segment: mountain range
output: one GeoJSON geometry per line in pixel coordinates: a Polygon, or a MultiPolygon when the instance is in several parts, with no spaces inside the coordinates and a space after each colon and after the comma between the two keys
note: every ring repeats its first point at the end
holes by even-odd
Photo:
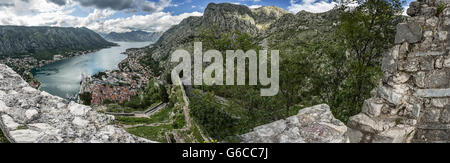
{"type": "Polygon", "coordinates": [[[91,30],[83,27],[82,28],[64,27],[37,27],[15,26],[0,26],[0,57],[8,57],[31,56],[39,58],[42,55],[63,53],[66,52],[75,51],[94,50],[116,45],[116,44],[107,41],[98,34],[91,30]]]}
{"type": "Polygon", "coordinates": [[[133,31],[129,32],[121,33],[112,32],[103,37],[106,37],[104,38],[110,41],[115,41],[134,42],[154,42],[158,40],[162,34],[164,32],[148,32],[142,31],[138,30],[140,31],[133,31]]]}

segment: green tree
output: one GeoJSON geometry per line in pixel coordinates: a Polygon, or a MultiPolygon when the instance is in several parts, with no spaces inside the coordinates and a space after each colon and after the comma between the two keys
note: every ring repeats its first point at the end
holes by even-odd
{"type": "Polygon", "coordinates": [[[347,4],[342,4],[339,9],[341,11],[340,22],[337,34],[338,38],[341,38],[340,45],[346,49],[347,58],[345,62],[342,66],[346,73],[346,77],[341,86],[341,91],[334,96],[333,102],[335,116],[346,122],[350,116],[359,113],[364,100],[370,96],[370,91],[375,88],[381,76],[380,61],[382,56],[393,44],[395,33],[395,27],[400,20],[398,15],[402,12],[402,8],[400,0],[357,0],[351,2],[358,3],[357,7],[350,9],[347,4]]]}
{"type": "Polygon", "coordinates": [[[92,95],[90,92],[86,92],[79,94],[79,97],[83,104],[86,105],[91,105],[92,95]]]}

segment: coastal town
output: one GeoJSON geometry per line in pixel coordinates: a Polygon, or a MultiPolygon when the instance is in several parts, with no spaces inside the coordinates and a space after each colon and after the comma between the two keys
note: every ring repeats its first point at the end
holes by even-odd
{"type": "Polygon", "coordinates": [[[130,100],[131,97],[137,94],[140,89],[146,86],[146,85],[152,77],[147,69],[136,62],[139,62],[139,57],[145,53],[140,49],[127,49],[125,53],[128,57],[122,61],[119,65],[119,70],[109,70],[104,72],[100,72],[90,77],[86,75],[83,75],[79,94],[87,93],[91,93],[91,104],[95,104],[97,105],[101,104],[106,100],[114,102],[119,102],[121,103],[130,100]]]}

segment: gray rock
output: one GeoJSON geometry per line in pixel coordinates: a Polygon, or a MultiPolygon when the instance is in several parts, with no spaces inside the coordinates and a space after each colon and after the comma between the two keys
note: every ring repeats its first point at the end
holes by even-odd
{"type": "Polygon", "coordinates": [[[364,135],[363,134],[361,131],[349,128],[348,129],[348,130],[346,134],[349,137],[350,143],[360,143],[362,140],[364,135]]]}
{"type": "Polygon", "coordinates": [[[434,68],[434,58],[432,57],[424,57],[420,59],[420,69],[423,70],[427,71],[435,69],[434,68]]]}
{"type": "Polygon", "coordinates": [[[0,126],[5,134],[10,138],[12,142],[23,143],[86,143],[90,142],[103,143],[136,143],[140,142],[145,143],[154,142],[134,136],[128,133],[123,129],[108,125],[112,122],[113,117],[103,114],[97,112],[88,106],[86,106],[72,102],[69,104],[63,99],[32,88],[7,66],[0,64],[0,75],[4,77],[0,81],[0,126]]]}
{"type": "Polygon", "coordinates": [[[383,126],[379,123],[370,117],[365,114],[358,114],[349,118],[348,124],[350,128],[357,129],[364,132],[373,133],[377,133],[383,131],[383,126]]]}
{"type": "Polygon", "coordinates": [[[397,64],[392,56],[393,55],[387,55],[383,57],[382,62],[382,70],[385,72],[391,73],[391,74],[396,72],[397,70],[397,64]]]}
{"type": "Polygon", "coordinates": [[[408,72],[414,72],[418,71],[420,63],[418,58],[410,58],[412,59],[404,60],[399,61],[399,70],[405,71],[408,72]]]}
{"type": "Polygon", "coordinates": [[[445,107],[445,106],[450,104],[450,99],[448,98],[435,98],[431,100],[431,104],[435,107],[441,108],[445,107]]]}
{"type": "Polygon", "coordinates": [[[340,120],[335,119],[330,110],[328,105],[319,105],[303,109],[295,116],[290,117],[285,120],[281,120],[254,128],[252,132],[242,135],[242,142],[251,143],[304,143],[302,142],[311,143],[342,143],[349,142],[347,135],[346,137],[347,128],[340,120]]]}
{"type": "Polygon", "coordinates": [[[391,103],[395,105],[399,104],[401,102],[403,95],[399,93],[394,91],[393,88],[391,88],[384,86],[382,86],[377,88],[377,93],[378,95],[386,100],[391,103]]]}
{"type": "Polygon", "coordinates": [[[420,10],[420,15],[425,16],[435,16],[437,11],[436,7],[422,7],[420,10]]]}
{"type": "Polygon", "coordinates": [[[415,94],[416,96],[421,97],[438,97],[436,98],[443,97],[450,97],[450,89],[418,89],[415,94]]]}
{"type": "Polygon", "coordinates": [[[407,14],[410,16],[415,16],[420,13],[420,3],[415,1],[413,1],[412,3],[411,1],[409,8],[407,10],[407,14]]]}
{"type": "Polygon", "coordinates": [[[424,83],[426,88],[449,88],[450,86],[450,72],[448,72],[445,70],[436,70],[428,73],[425,78],[424,83]]]}
{"type": "Polygon", "coordinates": [[[412,138],[414,135],[415,128],[411,126],[406,126],[408,127],[403,127],[399,128],[399,127],[392,128],[388,130],[374,136],[374,138],[373,142],[376,143],[405,143],[410,142],[412,138]]]}
{"type": "Polygon", "coordinates": [[[410,78],[411,76],[407,73],[399,72],[401,73],[397,73],[393,78],[393,81],[398,84],[401,84],[407,82],[410,78]]]}
{"type": "Polygon", "coordinates": [[[372,99],[365,100],[365,101],[362,108],[362,112],[367,114],[368,115],[372,117],[376,117],[380,115],[381,114],[381,110],[384,104],[383,103],[381,100],[378,100],[374,98],[370,98],[372,99]]]}
{"type": "Polygon", "coordinates": [[[414,77],[416,86],[422,88],[426,87],[425,86],[425,79],[426,73],[424,72],[420,72],[416,73],[414,77]]]}
{"type": "Polygon", "coordinates": [[[449,68],[450,68],[450,57],[448,57],[444,60],[443,65],[444,67],[449,68]]]}
{"type": "Polygon", "coordinates": [[[401,23],[397,25],[397,33],[395,37],[395,43],[397,44],[407,41],[405,42],[412,43],[416,43],[422,40],[422,29],[419,24],[411,22],[412,23],[401,23]]]}

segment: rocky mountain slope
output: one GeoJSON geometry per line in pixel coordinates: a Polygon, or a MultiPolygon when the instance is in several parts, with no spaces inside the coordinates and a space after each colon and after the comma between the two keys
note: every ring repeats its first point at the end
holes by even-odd
{"type": "Polygon", "coordinates": [[[287,11],[277,7],[263,7],[255,9],[250,9],[246,6],[224,3],[220,4],[210,3],[205,10],[203,16],[199,17],[190,17],[185,19],[178,25],[174,26],[164,33],[161,37],[148,51],[148,57],[151,57],[155,60],[159,61],[167,59],[170,54],[178,48],[182,47],[186,47],[186,49],[192,49],[193,43],[197,38],[197,41],[203,31],[209,29],[217,30],[218,33],[223,33],[235,31],[235,30],[255,36],[262,33],[273,23],[279,18],[288,13],[287,11]]]}
{"type": "Polygon", "coordinates": [[[49,55],[73,51],[81,51],[99,49],[115,45],[115,44],[107,41],[96,33],[86,28],[74,28],[52,27],[36,27],[14,26],[0,26],[0,57],[14,57],[28,55],[39,58],[46,57],[49,55]]]}
{"type": "Polygon", "coordinates": [[[172,52],[179,48],[185,49],[189,51],[193,49],[193,42],[201,40],[201,35],[207,30],[213,29],[216,34],[238,31],[251,35],[253,41],[261,45],[265,48],[271,47],[285,40],[297,39],[302,40],[307,44],[330,39],[329,35],[336,29],[338,15],[336,10],[332,10],[324,13],[311,13],[303,11],[296,14],[289,13],[289,12],[277,7],[269,6],[250,10],[247,6],[223,3],[219,4],[210,3],[206,8],[203,16],[199,17],[190,17],[185,19],[179,24],[174,26],[164,33],[158,41],[145,51],[148,53],[143,57],[144,62],[140,62],[145,66],[156,62],[160,62],[160,68],[167,73],[171,66],[167,61],[172,52]]]}
{"type": "Polygon", "coordinates": [[[116,41],[135,42],[154,42],[158,40],[159,38],[163,33],[164,32],[154,32],[136,31],[132,31],[130,32],[120,33],[112,32],[105,36],[103,37],[106,39],[110,41],[116,41]]]}

